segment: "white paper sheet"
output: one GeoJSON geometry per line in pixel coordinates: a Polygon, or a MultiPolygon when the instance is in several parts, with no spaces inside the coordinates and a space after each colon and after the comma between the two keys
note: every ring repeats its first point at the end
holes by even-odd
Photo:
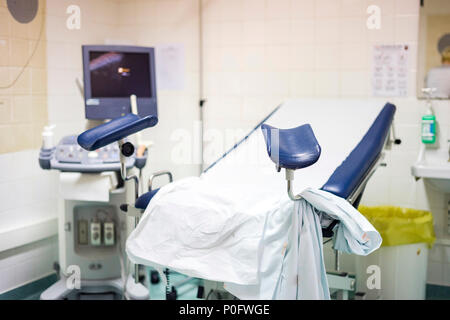
{"type": "Polygon", "coordinates": [[[160,45],[156,47],[156,65],[157,87],[161,90],[184,90],[184,82],[185,72],[184,61],[185,57],[183,44],[166,44],[164,45],[160,45]]]}
{"type": "Polygon", "coordinates": [[[384,97],[407,96],[408,80],[408,67],[409,45],[375,45],[373,49],[373,64],[372,81],[373,95],[376,96],[384,97]]]}

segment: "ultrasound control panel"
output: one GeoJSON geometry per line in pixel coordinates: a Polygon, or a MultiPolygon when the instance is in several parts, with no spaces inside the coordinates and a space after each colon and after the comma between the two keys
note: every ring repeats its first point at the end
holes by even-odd
{"type": "MultiPolygon", "coordinates": [[[[98,149],[94,151],[87,151],[77,144],[77,135],[73,135],[64,137],[57,146],[51,149],[40,149],[39,162],[42,169],[54,169],[66,172],[91,172],[120,171],[120,151],[117,143],[113,143],[104,147],[98,149]]],[[[134,153],[132,156],[127,158],[126,167],[130,168],[134,166],[140,167],[145,165],[147,155],[145,153],[143,157],[137,159],[134,153]]]]}
{"type": "Polygon", "coordinates": [[[63,138],[56,148],[55,153],[55,157],[58,162],[65,163],[76,163],[90,165],[88,164],[93,164],[112,163],[120,161],[118,145],[115,143],[98,149],[94,151],[87,151],[77,144],[76,136],[69,136],[64,138],[63,138]]]}

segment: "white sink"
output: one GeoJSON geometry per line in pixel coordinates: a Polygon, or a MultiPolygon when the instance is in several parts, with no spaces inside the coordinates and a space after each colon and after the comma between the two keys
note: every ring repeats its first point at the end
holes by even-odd
{"type": "Polygon", "coordinates": [[[413,165],[411,169],[412,174],[417,178],[423,178],[430,184],[442,192],[446,193],[450,193],[450,162],[442,163],[430,163],[425,161],[421,161],[413,165]]]}

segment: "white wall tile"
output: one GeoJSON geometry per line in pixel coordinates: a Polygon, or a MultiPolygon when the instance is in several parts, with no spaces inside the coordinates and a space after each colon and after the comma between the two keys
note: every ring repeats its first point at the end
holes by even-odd
{"type": "Polygon", "coordinates": [[[427,282],[433,284],[442,284],[444,280],[444,275],[443,277],[444,269],[444,264],[436,262],[430,261],[429,261],[428,265],[427,282]]]}
{"type": "Polygon", "coordinates": [[[232,21],[230,22],[225,22],[221,23],[220,30],[220,44],[223,45],[240,45],[242,44],[243,24],[242,22],[238,22],[232,21]]]}
{"type": "Polygon", "coordinates": [[[308,71],[302,70],[300,71],[292,71],[290,74],[290,92],[293,97],[313,96],[315,92],[314,84],[315,84],[315,71],[308,71]]]}
{"type": "Polygon", "coordinates": [[[339,96],[340,92],[340,79],[338,71],[316,71],[315,84],[315,96],[331,97],[335,97],[339,96]]]}
{"type": "Polygon", "coordinates": [[[290,43],[291,39],[290,30],[291,32],[291,25],[289,20],[266,20],[266,44],[286,44],[290,43]]]}
{"type": "Polygon", "coordinates": [[[368,30],[366,26],[366,22],[364,18],[360,17],[351,17],[345,18],[340,19],[340,41],[345,44],[355,44],[366,45],[365,41],[366,39],[368,30]]]}
{"type": "Polygon", "coordinates": [[[395,21],[395,39],[397,42],[408,43],[418,43],[418,32],[419,20],[417,15],[412,15],[410,16],[396,16],[395,21]]]}
{"type": "Polygon", "coordinates": [[[266,9],[265,18],[268,19],[284,19],[286,20],[290,18],[291,14],[291,0],[266,0],[266,4],[265,9],[266,9]]]}
{"type": "Polygon", "coordinates": [[[319,18],[326,17],[336,17],[340,16],[341,5],[341,1],[331,0],[316,0],[315,3],[315,16],[319,18]]]}
{"type": "Polygon", "coordinates": [[[302,69],[302,70],[306,69],[313,70],[315,67],[316,58],[315,55],[316,50],[316,46],[312,45],[297,45],[295,46],[290,46],[290,54],[289,63],[291,69],[302,69]]]}
{"type": "Polygon", "coordinates": [[[311,19],[302,19],[300,20],[292,20],[291,25],[291,43],[298,44],[311,44],[315,42],[315,20],[311,19]]]}
{"type": "Polygon", "coordinates": [[[292,0],[291,7],[292,8],[291,13],[291,17],[295,19],[313,18],[315,15],[315,1],[313,0],[292,0]]]}
{"type": "Polygon", "coordinates": [[[419,14],[420,2],[416,1],[406,0],[395,0],[395,13],[398,15],[417,15],[419,14]]]}
{"type": "Polygon", "coordinates": [[[243,36],[242,43],[246,45],[260,45],[265,44],[266,34],[266,25],[264,20],[252,20],[248,21],[243,21],[243,36]]]}
{"type": "Polygon", "coordinates": [[[266,70],[273,71],[288,71],[290,67],[290,50],[289,46],[285,45],[268,45],[265,49],[265,62],[266,70]]]}
{"type": "Polygon", "coordinates": [[[360,17],[366,13],[366,10],[368,5],[366,5],[366,1],[356,0],[340,0],[342,1],[341,6],[341,16],[344,17],[360,17]]]}
{"type": "MultiPolygon", "coordinates": [[[[341,44],[339,48],[340,53],[338,57],[339,57],[340,61],[338,62],[338,66],[343,70],[352,70],[357,69],[364,70],[368,72],[368,58],[367,60],[368,53],[368,49],[366,45],[362,44],[341,44]]],[[[364,82],[369,84],[369,79],[368,74],[366,74],[367,78],[364,82]]]]}
{"type": "Polygon", "coordinates": [[[265,1],[257,0],[243,0],[243,20],[261,20],[265,18],[265,1]]]}
{"type": "Polygon", "coordinates": [[[340,68],[339,64],[341,59],[341,55],[340,46],[336,44],[321,44],[315,46],[315,63],[314,65],[317,70],[335,70],[340,68]]]}
{"type": "Polygon", "coordinates": [[[367,96],[369,84],[367,80],[368,78],[368,74],[366,70],[354,70],[350,71],[341,71],[341,94],[345,96],[356,96],[363,97],[367,96]]]}
{"type": "Polygon", "coordinates": [[[242,54],[243,58],[242,69],[244,71],[258,71],[265,70],[265,46],[244,46],[242,54]]]}
{"type": "Polygon", "coordinates": [[[337,18],[324,18],[319,20],[321,21],[315,24],[315,42],[322,44],[335,44],[339,43],[340,39],[341,29],[341,19],[337,18]]]}
{"type": "Polygon", "coordinates": [[[383,44],[393,44],[395,40],[395,17],[392,15],[381,15],[380,29],[368,29],[367,34],[368,40],[371,42],[383,44]]]}
{"type": "Polygon", "coordinates": [[[395,14],[395,0],[366,0],[366,4],[368,8],[369,5],[374,5],[378,6],[381,10],[381,14],[384,15],[391,15],[395,14]]]}

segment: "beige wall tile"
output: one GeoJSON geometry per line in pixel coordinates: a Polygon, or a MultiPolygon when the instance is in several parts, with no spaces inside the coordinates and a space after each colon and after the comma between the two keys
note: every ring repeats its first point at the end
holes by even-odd
{"type": "Polygon", "coordinates": [[[0,66],[0,96],[3,95],[9,94],[12,90],[8,88],[4,88],[4,87],[9,85],[10,83],[10,67],[4,67],[0,66]]]}
{"type": "Polygon", "coordinates": [[[299,19],[297,20],[292,20],[291,25],[291,43],[300,44],[311,44],[315,42],[315,20],[311,19],[299,19]]]}
{"type": "Polygon", "coordinates": [[[32,121],[32,99],[30,95],[15,95],[12,99],[12,122],[22,123],[26,123],[30,124],[32,121]]]}
{"type": "MultiPolygon", "coordinates": [[[[257,0],[243,0],[243,20],[261,20],[265,18],[265,1],[257,0]]],[[[213,2],[215,1],[211,1],[209,2],[213,2]]]]}
{"type": "Polygon", "coordinates": [[[33,54],[30,61],[29,66],[38,68],[42,68],[46,67],[47,59],[46,50],[47,52],[47,42],[43,41],[30,41],[29,44],[30,55],[33,54]]]}
{"type": "Polygon", "coordinates": [[[10,28],[10,21],[11,23],[10,15],[7,9],[3,7],[0,7],[0,37],[6,37],[10,36],[11,31],[10,28]]]}
{"type": "Polygon", "coordinates": [[[40,68],[32,68],[31,71],[31,90],[32,94],[46,94],[47,92],[47,73],[46,69],[40,68]]]}
{"type": "Polygon", "coordinates": [[[0,89],[0,113],[1,121],[0,132],[4,135],[1,142],[0,153],[15,152],[36,147],[34,130],[35,121],[41,125],[47,121],[46,88],[46,55],[45,28],[42,33],[43,37],[32,60],[29,60],[39,34],[37,30],[42,24],[45,1],[40,1],[40,11],[34,21],[28,24],[17,23],[4,8],[0,6],[0,26],[3,32],[8,31],[8,36],[0,41],[0,68],[0,87],[13,84],[10,89],[0,89]],[[37,72],[39,81],[36,80],[36,74],[31,67],[23,68],[29,61],[31,66],[40,67],[37,72]],[[42,96],[32,96],[31,93],[40,93],[42,96]],[[33,110],[33,104],[37,106],[33,110]],[[6,13],[3,18],[2,13],[6,13]]]}
{"type": "Polygon", "coordinates": [[[291,16],[291,0],[267,0],[266,3],[266,9],[265,18],[270,19],[289,19],[291,16]]]}
{"type": "Polygon", "coordinates": [[[31,111],[33,124],[40,123],[38,124],[47,123],[48,119],[47,104],[47,96],[45,95],[33,95],[31,101],[32,110],[31,111]]]}
{"type": "Polygon", "coordinates": [[[38,14],[35,18],[34,20],[27,24],[27,38],[31,40],[35,40],[39,39],[39,35],[40,37],[45,39],[45,30],[46,32],[45,23],[45,15],[41,14],[38,14]]]}
{"type": "Polygon", "coordinates": [[[9,19],[11,20],[10,24],[10,28],[11,36],[14,38],[27,39],[29,38],[28,31],[28,24],[19,23],[18,21],[14,20],[10,14],[9,19]]]}
{"type": "Polygon", "coordinates": [[[21,150],[32,149],[34,146],[34,142],[33,125],[31,124],[19,124],[13,127],[13,132],[15,143],[15,149],[17,150],[21,150]]]}
{"type": "Polygon", "coordinates": [[[15,82],[12,88],[13,95],[14,94],[22,95],[26,94],[30,94],[31,92],[31,69],[27,67],[27,68],[24,69],[20,67],[11,67],[10,70],[10,78],[11,84],[15,79],[15,82]]]}
{"type": "Polygon", "coordinates": [[[25,39],[17,38],[13,37],[10,41],[10,64],[11,66],[20,67],[24,66],[29,58],[30,54],[29,47],[29,41],[25,39]]]}
{"type": "Polygon", "coordinates": [[[321,17],[335,17],[340,16],[341,5],[341,1],[331,0],[316,0],[315,3],[315,16],[320,18],[321,17]]]}
{"type": "Polygon", "coordinates": [[[6,124],[10,123],[12,118],[11,105],[11,100],[9,96],[0,96],[0,123],[2,124],[6,124]]]}
{"type": "Polygon", "coordinates": [[[7,125],[0,125],[0,154],[13,152],[17,150],[21,150],[16,148],[15,137],[14,130],[15,126],[9,124],[7,125]]]}
{"type": "Polygon", "coordinates": [[[291,13],[291,17],[295,19],[300,18],[302,19],[307,18],[313,18],[315,15],[315,1],[307,0],[292,0],[291,9],[292,7],[291,13]]]}
{"type": "Polygon", "coordinates": [[[9,66],[10,57],[9,52],[9,38],[1,38],[0,36],[0,66],[9,66]]]}

